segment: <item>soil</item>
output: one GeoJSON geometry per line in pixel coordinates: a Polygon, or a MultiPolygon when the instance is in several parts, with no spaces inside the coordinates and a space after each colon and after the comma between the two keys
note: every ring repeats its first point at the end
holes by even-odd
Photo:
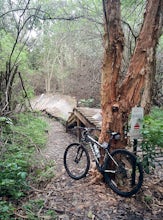
{"type": "Polygon", "coordinates": [[[158,220],[163,219],[163,214],[162,210],[163,206],[162,202],[163,196],[162,183],[161,176],[159,177],[155,175],[146,176],[144,182],[142,189],[134,196],[130,198],[124,198],[117,195],[104,183],[100,181],[90,185],[91,174],[85,178],[77,181],[72,179],[67,175],[63,165],[63,156],[66,146],[72,142],[77,141],[75,137],[70,134],[66,133],[65,128],[61,123],[53,118],[52,119],[48,118],[47,120],[49,124],[48,141],[46,148],[42,152],[45,157],[54,160],[56,164],[55,177],[48,183],[44,189],[41,189],[32,194],[32,197],[44,199],[44,208],[55,210],[58,220],[120,220],[158,220]]]}

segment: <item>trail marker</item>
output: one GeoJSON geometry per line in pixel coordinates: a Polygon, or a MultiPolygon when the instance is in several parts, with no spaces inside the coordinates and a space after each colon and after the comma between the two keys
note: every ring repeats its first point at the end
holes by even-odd
{"type": "Polygon", "coordinates": [[[132,107],[131,118],[130,123],[131,127],[129,133],[131,141],[132,140],[141,138],[142,136],[140,132],[142,128],[142,123],[144,115],[144,109],[141,107],[134,107],[133,109],[132,107]]]}

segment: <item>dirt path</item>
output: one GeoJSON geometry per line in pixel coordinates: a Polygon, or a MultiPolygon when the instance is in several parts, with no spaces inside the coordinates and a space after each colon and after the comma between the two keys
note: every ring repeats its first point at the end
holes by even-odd
{"type": "Polygon", "coordinates": [[[67,145],[75,141],[75,138],[69,134],[67,132],[66,134],[65,128],[60,122],[55,120],[56,119],[47,119],[49,126],[48,137],[48,141],[46,149],[43,152],[45,156],[49,158],[54,160],[56,163],[57,176],[62,170],[63,172],[63,157],[64,151],[67,145]]]}
{"type": "MultiPolygon", "coordinates": [[[[51,159],[55,160],[56,164],[56,175],[54,179],[49,183],[44,191],[37,194],[37,198],[43,198],[45,202],[45,206],[56,211],[58,220],[120,220],[157,220],[162,219],[161,214],[160,206],[158,206],[153,209],[150,207],[155,207],[149,204],[145,204],[144,199],[144,191],[145,193],[147,188],[143,187],[139,194],[131,198],[123,198],[118,196],[109,189],[105,184],[101,182],[93,185],[89,185],[90,177],[89,176],[82,180],[76,181],[71,179],[66,173],[63,166],[63,156],[66,146],[74,141],[74,137],[69,134],[65,133],[65,127],[57,121],[53,119],[47,119],[49,124],[49,136],[47,146],[43,153],[46,157],[50,157],[51,159]]],[[[156,181],[157,185],[162,184],[156,181]]]]}

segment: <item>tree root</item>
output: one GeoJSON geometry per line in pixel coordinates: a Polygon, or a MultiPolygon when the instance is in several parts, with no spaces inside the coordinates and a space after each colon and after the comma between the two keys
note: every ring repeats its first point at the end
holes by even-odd
{"type": "Polygon", "coordinates": [[[97,184],[101,182],[103,178],[103,175],[96,169],[92,168],[92,170],[91,168],[89,172],[91,176],[91,179],[89,183],[86,185],[89,186],[95,184],[97,184]]]}

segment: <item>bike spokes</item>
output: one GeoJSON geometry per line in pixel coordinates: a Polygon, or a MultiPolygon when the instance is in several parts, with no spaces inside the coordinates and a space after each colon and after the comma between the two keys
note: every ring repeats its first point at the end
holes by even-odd
{"type": "Polygon", "coordinates": [[[88,172],[88,170],[90,165],[90,161],[88,153],[86,149],[81,145],[77,143],[72,143],[74,144],[69,145],[66,150],[64,156],[64,165],[69,176],[72,178],[77,180],[83,178],[88,172]]]}
{"type": "Polygon", "coordinates": [[[134,155],[127,151],[123,150],[116,150],[111,154],[115,161],[117,161],[118,166],[112,161],[109,158],[107,166],[105,167],[107,168],[105,174],[106,179],[109,185],[114,191],[120,195],[125,196],[130,196],[134,194],[138,191],[142,184],[143,178],[143,173],[142,168],[138,162],[137,163],[136,158],[134,155]]]}
{"type": "Polygon", "coordinates": [[[77,152],[76,156],[74,161],[77,163],[79,163],[81,158],[82,158],[82,155],[84,151],[82,147],[79,146],[77,152]]]}

